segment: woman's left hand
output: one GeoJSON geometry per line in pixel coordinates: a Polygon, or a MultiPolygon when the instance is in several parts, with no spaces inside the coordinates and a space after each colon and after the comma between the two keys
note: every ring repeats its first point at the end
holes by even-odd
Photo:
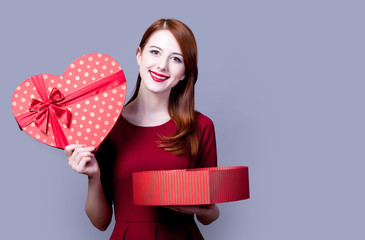
{"type": "Polygon", "coordinates": [[[207,225],[214,221],[218,218],[219,214],[219,210],[217,206],[214,204],[210,204],[212,205],[196,205],[172,206],[168,206],[166,207],[175,211],[184,213],[189,214],[196,214],[198,219],[202,224],[207,225]]]}
{"type": "Polygon", "coordinates": [[[212,205],[192,205],[174,206],[167,206],[167,208],[172,209],[172,210],[188,214],[207,215],[215,206],[215,204],[210,204],[212,205]]]}

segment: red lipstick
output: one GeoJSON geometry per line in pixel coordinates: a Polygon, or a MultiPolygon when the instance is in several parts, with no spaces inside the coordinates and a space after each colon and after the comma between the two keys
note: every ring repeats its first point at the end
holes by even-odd
{"type": "Polygon", "coordinates": [[[149,72],[151,76],[152,79],[157,82],[163,82],[167,80],[168,78],[169,80],[169,76],[167,76],[157,73],[153,71],[149,70],[149,72]]]}

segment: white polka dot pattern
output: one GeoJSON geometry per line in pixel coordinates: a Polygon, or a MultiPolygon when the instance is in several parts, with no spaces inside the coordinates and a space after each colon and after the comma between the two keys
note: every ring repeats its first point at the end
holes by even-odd
{"type": "MultiPolygon", "coordinates": [[[[70,144],[77,143],[85,144],[87,146],[98,146],[111,130],[118,118],[125,102],[126,88],[126,83],[123,84],[67,106],[72,115],[70,126],[66,126],[62,123],[60,123],[66,137],[70,144]]],[[[121,69],[118,63],[111,57],[105,54],[99,53],[91,53],[83,56],[75,60],[66,70],[62,76],[47,74],[43,74],[45,84],[48,96],[54,87],[58,88],[65,96],[114,73],[121,69]]],[[[29,77],[17,87],[13,95],[12,102],[14,117],[29,111],[28,110],[32,99],[37,99],[42,100],[31,79],[29,77]]],[[[52,127],[48,127],[48,135],[41,132],[33,123],[22,129],[29,135],[35,139],[45,144],[56,147],[56,144],[53,135],[53,131],[52,127]]]]}

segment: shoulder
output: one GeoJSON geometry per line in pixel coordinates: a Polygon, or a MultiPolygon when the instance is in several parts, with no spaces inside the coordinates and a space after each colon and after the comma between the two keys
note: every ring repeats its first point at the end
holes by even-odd
{"type": "Polygon", "coordinates": [[[208,128],[209,129],[214,129],[214,124],[212,120],[210,118],[203,114],[199,112],[196,112],[196,116],[197,126],[198,124],[199,128],[204,129],[208,128]]]}

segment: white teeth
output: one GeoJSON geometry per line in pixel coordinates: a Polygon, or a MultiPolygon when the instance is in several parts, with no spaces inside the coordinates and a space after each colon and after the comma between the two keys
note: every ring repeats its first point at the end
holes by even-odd
{"type": "Polygon", "coordinates": [[[152,75],[157,78],[163,80],[169,78],[167,77],[162,77],[158,76],[152,72],[151,73],[152,75]]]}

